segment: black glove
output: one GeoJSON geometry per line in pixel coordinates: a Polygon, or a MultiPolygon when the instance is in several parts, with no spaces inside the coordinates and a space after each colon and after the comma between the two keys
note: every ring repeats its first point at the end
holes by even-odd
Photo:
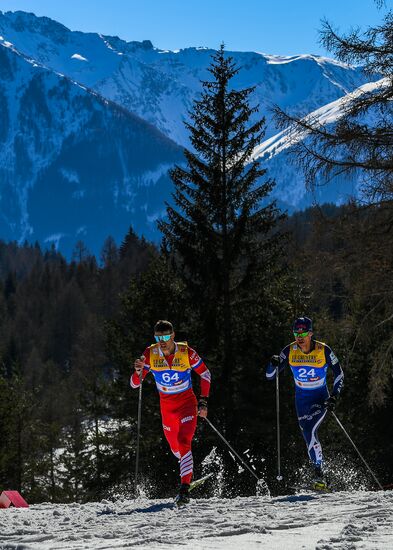
{"type": "Polygon", "coordinates": [[[336,398],[335,396],[329,396],[325,402],[324,403],[326,410],[330,412],[333,412],[335,408],[337,399],[336,398]]]}
{"type": "Polygon", "coordinates": [[[278,367],[280,363],[280,359],[279,355],[273,355],[270,361],[272,366],[274,367],[278,367]]]}
{"type": "Polygon", "coordinates": [[[200,397],[198,403],[198,412],[202,409],[207,409],[208,407],[208,398],[206,397],[200,397]]]}

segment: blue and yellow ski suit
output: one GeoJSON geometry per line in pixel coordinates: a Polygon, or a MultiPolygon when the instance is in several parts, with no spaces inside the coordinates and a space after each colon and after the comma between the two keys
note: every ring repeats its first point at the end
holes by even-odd
{"type": "MultiPolygon", "coordinates": [[[[321,445],[318,438],[318,429],[326,415],[325,402],[329,396],[326,380],[328,368],[333,368],[334,380],[331,396],[338,396],[343,386],[344,374],[337,358],[328,345],[312,339],[310,353],[303,353],[299,346],[294,342],[285,347],[280,354],[279,373],[287,366],[291,368],[295,383],[295,402],[299,425],[306,443],[310,459],[316,466],[320,466],[323,458],[321,445]]],[[[266,371],[266,377],[270,380],[274,380],[276,376],[276,368],[270,362],[266,371]]]]}

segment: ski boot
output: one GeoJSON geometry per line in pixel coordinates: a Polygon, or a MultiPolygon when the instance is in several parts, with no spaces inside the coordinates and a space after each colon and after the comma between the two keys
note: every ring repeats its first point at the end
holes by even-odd
{"type": "Polygon", "coordinates": [[[314,468],[314,478],[312,482],[312,489],[316,491],[326,492],[330,492],[329,491],[328,483],[323,473],[322,466],[317,464],[314,468]]]}
{"type": "Polygon", "coordinates": [[[174,498],[175,504],[179,507],[188,504],[190,501],[189,490],[190,492],[190,485],[188,484],[181,484],[178,495],[174,498]]]}

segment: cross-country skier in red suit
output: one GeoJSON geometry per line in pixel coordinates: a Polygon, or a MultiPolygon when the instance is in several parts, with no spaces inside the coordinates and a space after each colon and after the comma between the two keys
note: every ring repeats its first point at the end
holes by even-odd
{"type": "Polygon", "coordinates": [[[207,417],[207,402],[209,394],[211,377],[210,372],[198,354],[184,342],[174,342],[175,334],[172,324],[168,321],[159,320],[154,327],[154,335],[156,343],[148,347],[140,358],[135,361],[134,365],[135,371],[132,375],[130,383],[132,388],[138,388],[140,384],[140,375],[143,380],[149,372],[153,374],[160,397],[160,406],[164,433],[174,455],[179,459],[180,465],[181,486],[175,501],[179,504],[189,503],[189,488],[193,473],[193,460],[191,446],[197,423],[197,416],[207,417]],[[191,374],[192,370],[201,376],[199,401],[198,402],[192,388],[191,374]]]}

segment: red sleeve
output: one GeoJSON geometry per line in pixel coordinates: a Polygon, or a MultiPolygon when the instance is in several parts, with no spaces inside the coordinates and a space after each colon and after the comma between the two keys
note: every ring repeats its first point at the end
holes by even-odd
{"type": "MultiPolygon", "coordinates": [[[[143,381],[148,373],[149,373],[150,369],[150,348],[146,348],[146,349],[143,354],[145,358],[145,362],[142,373],[142,379],[143,381]]],[[[140,378],[134,369],[130,379],[130,384],[132,388],[138,388],[140,385],[140,378]]]]}
{"type": "Polygon", "coordinates": [[[193,371],[197,373],[201,377],[200,390],[201,397],[208,397],[210,392],[211,378],[211,374],[209,370],[205,364],[196,351],[189,347],[188,349],[188,353],[190,365],[193,371]]]}

